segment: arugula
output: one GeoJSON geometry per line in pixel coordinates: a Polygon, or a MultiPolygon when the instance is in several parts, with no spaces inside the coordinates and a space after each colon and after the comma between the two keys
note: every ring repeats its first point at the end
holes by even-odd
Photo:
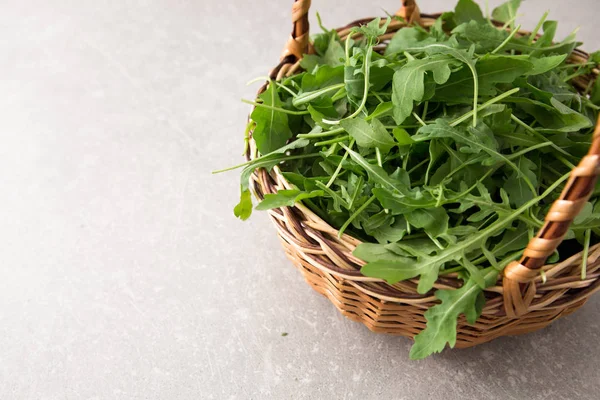
{"type": "MultiPolygon", "coordinates": [[[[342,40],[335,30],[325,29],[313,39],[314,54],[305,55],[300,64],[304,71],[276,82],[269,81],[266,90],[256,99],[247,129],[245,150],[254,159],[233,168],[241,167],[240,202],[234,207],[234,215],[246,220],[254,210],[248,183],[256,170],[278,168],[293,188],[266,195],[255,209],[264,210],[303,204],[338,231],[362,240],[352,254],[363,262],[362,274],[392,283],[413,279],[420,294],[435,295],[440,302],[426,311],[427,328],[417,336],[410,357],[421,358],[455,344],[457,320],[463,313],[470,324],[480,315],[485,300],[483,290],[493,284],[507,262],[517,258],[537,230],[572,169],[588,149],[600,108],[600,83],[591,81],[587,89],[581,89],[573,83],[586,80],[600,64],[600,52],[594,53],[586,63],[572,64],[569,56],[578,43],[574,34],[555,44],[557,23],[544,15],[531,35],[521,35],[515,27],[520,1],[511,0],[493,10],[492,16],[506,25],[499,28],[490,23],[474,0],[459,0],[454,12],[444,13],[429,30],[418,26],[404,27],[394,34],[382,53],[381,38],[391,20],[376,19],[364,25],[350,28],[349,38],[342,40]],[[459,289],[436,289],[438,276],[455,272],[465,282],[459,289]]],[[[557,262],[572,253],[573,242],[585,247],[600,239],[600,186],[568,232],[569,241],[549,261],[557,262]]]]}

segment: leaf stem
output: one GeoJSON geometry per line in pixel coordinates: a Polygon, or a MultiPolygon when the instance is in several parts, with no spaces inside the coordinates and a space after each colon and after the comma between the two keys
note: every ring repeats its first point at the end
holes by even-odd
{"type": "Polygon", "coordinates": [[[311,101],[327,93],[335,90],[339,90],[340,88],[344,87],[344,83],[339,83],[341,84],[337,84],[317,90],[304,93],[300,95],[293,99],[292,104],[296,107],[302,105],[311,101]]]}
{"type": "Polygon", "coordinates": [[[495,49],[491,52],[491,54],[495,54],[499,51],[505,46],[506,46],[519,30],[521,27],[521,25],[519,25],[514,29],[513,29],[509,36],[495,49]]]}
{"type": "MultiPolygon", "coordinates": [[[[526,130],[531,133],[536,137],[546,142],[547,140],[543,135],[533,128],[528,125],[513,114],[511,112],[511,119],[521,126],[526,130]]],[[[568,156],[572,157],[572,155],[561,148],[554,143],[550,141],[549,141],[554,149],[568,156]]]]}
{"type": "Polygon", "coordinates": [[[343,234],[343,233],[354,219],[366,209],[376,198],[373,194],[368,200],[351,215],[347,221],[343,224],[338,233],[338,237],[341,238],[343,234]]]}
{"type": "Polygon", "coordinates": [[[480,106],[473,110],[458,118],[451,123],[450,122],[450,126],[454,127],[465,121],[471,117],[472,115],[475,116],[477,111],[481,111],[498,102],[518,92],[521,88],[514,88],[484,103],[480,106]]]}
{"type": "Polygon", "coordinates": [[[546,20],[549,14],[549,13],[548,9],[543,15],[542,17],[534,29],[529,37],[528,42],[528,44],[532,44],[543,24],[546,20]]]}
{"type": "Polygon", "coordinates": [[[421,125],[422,126],[426,126],[427,124],[415,113],[417,112],[413,112],[412,114],[417,120],[421,125]]]}
{"type": "MultiPolygon", "coordinates": [[[[327,189],[328,188],[332,185],[339,174],[342,168],[344,161],[348,158],[349,154],[350,153],[346,150],[344,155],[340,161],[340,162],[326,185],[327,189]]],[[[351,140],[348,146],[351,150],[354,144],[354,140],[355,139],[351,140]]]]}
{"type": "Polygon", "coordinates": [[[328,140],[315,143],[315,146],[324,146],[328,145],[345,141],[351,138],[350,137],[349,135],[345,135],[337,138],[335,138],[328,140]]]}
{"type": "Polygon", "coordinates": [[[327,137],[334,136],[345,131],[344,130],[343,128],[337,128],[326,132],[318,133],[313,133],[299,134],[298,133],[297,138],[304,139],[317,139],[327,137]]]}

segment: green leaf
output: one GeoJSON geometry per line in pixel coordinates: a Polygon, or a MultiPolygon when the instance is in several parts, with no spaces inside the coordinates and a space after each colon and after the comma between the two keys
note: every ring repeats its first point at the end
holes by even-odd
{"type": "Polygon", "coordinates": [[[397,127],[393,129],[392,133],[398,144],[398,145],[403,146],[410,145],[414,143],[415,143],[412,139],[411,137],[405,129],[397,127]]]}
{"type": "Polygon", "coordinates": [[[410,256],[416,257],[424,255],[430,255],[440,250],[435,243],[431,239],[427,238],[418,238],[416,239],[405,239],[401,241],[394,243],[389,244],[385,246],[387,249],[399,255],[410,256]]]}
{"type": "Polygon", "coordinates": [[[507,254],[515,251],[524,249],[529,242],[529,236],[527,227],[520,222],[515,229],[507,229],[503,235],[501,240],[492,249],[493,253],[497,258],[501,258],[507,254]]]}
{"type": "Polygon", "coordinates": [[[429,140],[436,138],[450,138],[456,142],[464,145],[460,150],[465,153],[479,154],[482,151],[493,157],[494,161],[503,160],[507,161],[506,157],[497,152],[497,144],[493,135],[489,129],[483,124],[479,124],[477,130],[470,126],[468,132],[450,126],[446,120],[438,119],[432,124],[420,128],[416,135],[413,135],[412,139],[417,142],[429,140]]]}
{"type": "MultiPolygon", "coordinates": [[[[500,83],[513,83],[517,78],[530,71],[534,68],[534,64],[528,60],[504,56],[483,56],[476,65],[476,68],[479,81],[479,90],[480,94],[493,94],[495,91],[495,84],[500,83]]],[[[449,80],[444,84],[437,87],[435,96],[436,100],[445,100],[450,102],[455,101],[456,97],[465,96],[463,97],[472,96],[474,89],[474,83],[471,71],[463,69],[453,74],[449,80]]]]}
{"type": "Polygon", "coordinates": [[[437,202],[428,192],[424,194],[420,192],[412,193],[407,193],[407,188],[402,188],[405,190],[398,190],[398,186],[396,186],[396,191],[385,188],[374,188],[372,191],[377,199],[384,208],[389,209],[395,214],[405,214],[419,209],[435,207],[437,202]]]}
{"type": "Polygon", "coordinates": [[[392,102],[385,102],[378,104],[374,111],[369,115],[369,119],[377,118],[385,116],[392,112],[393,106],[392,102]]]}
{"type": "Polygon", "coordinates": [[[392,38],[385,51],[386,56],[402,52],[410,48],[432,43],[436,42],[435,38],[430,37],[428,33],[421,28],[413,27],[408,27],[397,30],[398,31],[392,38]]]}
{"type": "Polygon", "coordinates": [[[505,23],[513,20],[516,16],[522,0],[510,0],[495,8],[492,12],[492,18],[498,21],[505,23]]]}
{"type": "Polygon", "coordinates": [[[529,59],[533,65],[533,69],[529,70],[525,75],[531,76],[543,74],[554,69],[559,66],[564,62],[567,57],[567,53],[562,55],[549,56],[538,58],[532,57],[529,59]]]}
{"type": "Polygon", "coordinates": [[[243,220],[247,219],[251,216],[252,212],[252,203],[250,190],[246,189],[241,191],[240,201],[234,208],[234,215],[239,218],[243,220]]]}
{"type": "Polygon", "coordinates": [[[413,259],[408,258],[403,261],[398,260],[394,261],[388,261],[382,260],[370,262],[364,265],[361,269],[361,273],[366,276],[373,277],[386,280],[390,284],[420,276],[417,291],[421,294],[427,293],[433,286],[438,276],[439,268],[437,265],[420,263],[416,264],[413,259]]]}
{"type": "Polygon", "coordinates": [[[301,86],[302,88],[302,92],[310,92],[341,83],[343,82],[344,72],[343,66],[332,67],[328,65],[321,65],[312,73],[307,73],[302,76],[301,86]]]}
{"type": "Polygon", "coordinates": [[[371,125],[363,119],[357,118],[340,121],[340,126],[350,134],[350,136],[354,138],[359,146],[366,148],[379,148],[385,155],[389,152],[391,148],[395,146],[395,142],[394,141],[381,122],[377,119],[372,119],[371,125]]]}
{"type": "Polygon", "coordinates": [[[372,232],[373,238],[374,236],[379,243],[393,243],[399,241],[404,237],[407,232],[407,223],[405,219],[401,217],[394,217],[393,220],[395,221],[390,224],[385,224],[381,226],[372,232]]]}
{"type": "Polygon", "coordinates": [[[403,192],[407,189],[401,181],[392,179],[383,168],[376,165],[370,163],[357,153],[352,150],[346,146],[342,144],[342,147],[347,151],[351,158],[365,170],[373,181],[393,191],[398,191],[403,192]]]}
{"type": "Polygon", "coordinates": [[[436,83],[441,84],[445,83],[450,76],[451,72],[450,66],[453,61],[451,57],[444,55],[440,55],[420,60],[417,59],[409,62],[394,74],[393,81],[392,101],[394,105],[393,113],[396,123],[401,124],[412,112],[414,101],[422,101],[425,91],[424,79],[426,71],[431,71],[436,83]]]}
{"type": "Polygon", "coordinates": [[[443,207],[439,207],[437,208],[419,209],[405,215],[408,222],[413,226],[417,228],[421,228],[425,230],[425,232],[434,237],[437,237],[446,232],[448,228],[449,217],[443,207]]]}
{"type": "Polygon", "coordinates": [[[299,201],[316,197],[323,196],[324,192],[320,190],[313,191],[309,193],[293,189],[291,190],[280,190],[274,194],[265,194],[264,199],[256,206],[256,210],[267,210],[275,208],[287,207],[291,207],[299,201]]]}
{"type": "MultiPolygon", "coordinates": [[[[251,114],[251,118],[256,124],[253,134],[253,138],[260,153],[265,154],[269,153],[283,146],[292,135],[291,131],[288,124],[288,117],[285,113],[262,107],[256,107],[251,114]]],[[[276,107],[282,107],[282,103],[275,89],[275,85],[270,84],[267,88],[265,92],[259,96],[259,97],[265,105],[276,107]]]]}
{"type": "Polygon", "coordinates": [[[507,38],[509,34],[505,31],[490,25],[486,22],[482,22],[474,20],[468,20],[453,29],[452,33],[458,35],[458,37],[464,39],[470,43],[476,45],[476,52],[489,52],[493,50],[507,38]]]}
{"type": "Polygon", "coordinates": [[[363,25],[358,28],[354,28],[354,32],[363,33],[366,37],[374,40],[378,37],[386,33],[387,28],[391,21],[391,17],[388,17],[385,22],[381,25],[381,18],[376,18],[365,25],[363,25]]]}
{"type": "Polygon", "coordinates": [[[507,180],[504,186],[511,200],[511,203],[519,207],[526,203],[535,197],[538,193],[532,193],[530,186],[537,187],[538,183],[535,171],[538,168],[536,164],[524,156],[520,156],[515,163],[515,164],[521,172],[521,174],[514,172],[507,180]]]}
{"type": "Polygon", "coordinates": [[[380,244],[362,243],[357,246],[353,252],[354,256],[366,262],[385,261],[395,261],[408,262],[411,260],[407,257],[401,256],[393,252],[386,248],[386,245],[380,244]]]}
{"type": "MultiPolygon", "coordinates": [[[[427,327],[415,337],[415,342],[410,352],[410,358],[414,360],[424,358],[434,353],[442,351],[448,343],[452,348],[456,343],[457,332],[456,327],[458,318],[461,314],[465,315],[469,323],[474,324],[481,313],[481,307],[477,307],[478,299],[482,290],[471,277],[461,288],[453,290],[439,290],[434,294],[442,302],[426,311],[427,327]]],[[[498,271],[490,267],[482,271],[487,286],[492,285],[496,280],[498,271]]]]}
{"type": "Polygon", "coordinates": [[[471,21],[480,22],[487,22],[478,4],[472,0],[459,0],[455,8],[454,15],[454,20],[456,24],[460,24],[471,21]]]}
{"type": "Polygon", "coordinates": [[[592,122],[587,117],[563,104],[554,98],[550,98],[550,105],[537,101],[524,98],[509,98],[505,100],[517,103],[519,107],[532,116],[546,129],[536,129],[540,132],[575,132],[592,126],[592,122]]]}

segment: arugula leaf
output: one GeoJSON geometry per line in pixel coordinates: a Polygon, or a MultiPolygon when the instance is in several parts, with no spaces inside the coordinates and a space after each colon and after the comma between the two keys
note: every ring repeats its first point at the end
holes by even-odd
{"type": "Polygon", "coordinates": [[[451,72],[450,67],[453,61],[451,57],[444,55],[438,55],[427,59],[410,61],[393,75],[393,86],[392,99],[394,106],[393,110],[394,118],[397,124],[402,124],[412,111],[414,101],[418,101],[422,100],[425,92],[424,80],[426,71],[431,71],[436,83],[441,84],[445,83],[450,76],[451,72]]]}
{"type": "Polygon", "coordinates": [[[358,145],[365,148],[379,148],[385,155],[389,152],[391,148],[395,146],[395,142],[389,134],[381,122],[374,118],[370,124],[363,119],[358,118],[345,120],[340,122],[341,127],[349,133],[351,137],[353,137],[358,145]]]}
{"type": "Polygon", "coordinates": [[[420,263],[417,264],[413,259],[408,259],[404,261],[399,260],[391,261],[380,260],[367,263],[361,269],[361,273],[366,276],[376,277],[385,280],[390,284],[420,276],[417,291],[421,294],[427,293],[433,286],[438,277],[439,266],[434,264],[420,263]]]}
{"type": "Polygon", "coordinates": [[[495,8],[492,12],[492,18],[498,21],[505,23],[512,21],[514,21],[521,3],[521,0],[510,0],[495,8]]]}
{"type": "Polygon", "coordinates": [[[257,210],[266,210],[288,206],[289,207],[293,206],[299,201],[316,197],[323,196],[325,192],[317,190],[310,192],[304,192],[300,190],[293,189],[291,190],[280,190],[274,194],[265,194],[264,198],[256,207],[257,210]]]}
{"type": "Polygon", "coordinates": [[[535,187],[538,185],[537,178],[535,171],[537,167],[535,163],[521,155],[515,163],[515,164],[521,172],[521,175],[515,172],[508,178],[504,187],[506,190],[512,203],[518,207],[519,207],[526,203],[535,197],[538,193],[534,193],[528,188],[531,186],[535,187]]]}
{"type": "MultiPolygon", "coordinates": [[[[459,315],[464,314],[469,323],[474,324],[481,313],[481,308],[477,308],[477,301],[482,290],[471,277],[460,289],[450,290],[439,290],[434,294],[442,303],[432,307],[426,311],[427,327],[415,337],[415,342],[410,352],[410,358],[415,360],[424,358],[431,354],[442,351],[448,343],[452,348],[456,343],[456,325],[459,315]]],[[[487,286],[492,285],[496,280],[498,273],[492,266],[482,271],[487,286]]]]}
{"type": "Polygon", "coordinates": [[[505,31],[485,23],[475,20],[468,20],[462,23],[452,30],[452,33],[472,44],[475,46],[477,52],[490,52],[507,39],[509,34],[505,31]]]}
{"type": "Polygon", "coordinates": [[[400,29],[393,37],[385,50],[385,55],[387,56],[402,52],[413,47],[416,47],[436,42],[436,39],[432,38],[428,33],[421,28],[413,27],[400,29]]]}
{"type": "Polygon", "coordinates": [[[351,158],[365,170],[369,176],[373,181],[382,185],[393,191],[398,191],[403,192],[407,189],[401,181],[392,179],[383,168],[376,165],[370,163],[357,153],[352,150],[346,146],[342,144],[342,147],[347,151],[351,158]]]}
{"type": "Polygon", "coordinates": [[[417,228],[423,228],[425,232],[434,237],[437,237],[444,233],[448,230],[448,226],[449,218],[445,210],[441,206],[436,208],[418,209],[406,215],[407,221],[413,226],[417,228]]]}
{"type": "Polygon", "coordinates": [[[532,62],[533,66],[532,70],[528,71],[528,72],[524,74],[530,76],[543,74],[549,71],[553,70],[562,64],[567,58],[567,54],[561,54],[563,55],[548,56],[539,58],[531,57],[529,60],[532,62]]]}
{"type": "Polygon", "coordinates": [[[252,212],[252,203],[250,190],[246,189],[241,191],[240,201],[234,208],[234,215],[242,220],[246,220],[251,216],[252,212]]]}
{"type": "Polygon", "coordinates": [[[457,24],[461,24],[465,22],[471,21],[482,22],[486,22],[486,21],[480,8],[477,3],[472,0],[459,0],[455,8],[454,15],[454,20],[457,24]]]}
{"type": "MultiPolygon", "coordinates": [[[[256,107],[252,113],[251,118],[256,124],[253,134],[253,138],[260,153],[265,154],[269,153],[283,146],[292,135],[291,131],[288,124],[288,117],[285,113],[261,107],[256,107]]],[[[269,84],[265,92],[259,96],[263,104],[274,107],[281,107],[282,103],[275,89],[275,85],[269,84]]]]}

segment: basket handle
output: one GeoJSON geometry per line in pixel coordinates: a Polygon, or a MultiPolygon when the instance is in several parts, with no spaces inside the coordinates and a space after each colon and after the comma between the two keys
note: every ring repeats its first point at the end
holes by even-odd
{"type": "MultiPolygon", "coordinates": [[[[293,64],[300,60],[309,49],[309,27],[308,12],[311,4],[311,0],[295,0],[292,9],[292,15],[293,29],[290,37],[284,48],[281,58],[281,64],[293,64]]],[[[418,22],[420,19],[420,12],[415,0],[402,0],[402,6],[396,15],[401,16],[409,22],[418,22]]]]}
{"type": "Polygon", "coordinates": [[[572,172],[559,198],[554,202],[545,218],[545,222],[536,237],[532,238],[519,261],[512,262],[504,269],[503,284],[503,294],[506,314],[510,317],[518,317],[528,312],[528,308],[532,301],[536,291],[534,280],[538,275],[546,260],[556,249],[562,241],[575,217],[578,215],[593,192],[600,170],[600,119],[599,117],[593,136],[592,143],[587,155],[583,157],[579,164],[572,172]]]}

